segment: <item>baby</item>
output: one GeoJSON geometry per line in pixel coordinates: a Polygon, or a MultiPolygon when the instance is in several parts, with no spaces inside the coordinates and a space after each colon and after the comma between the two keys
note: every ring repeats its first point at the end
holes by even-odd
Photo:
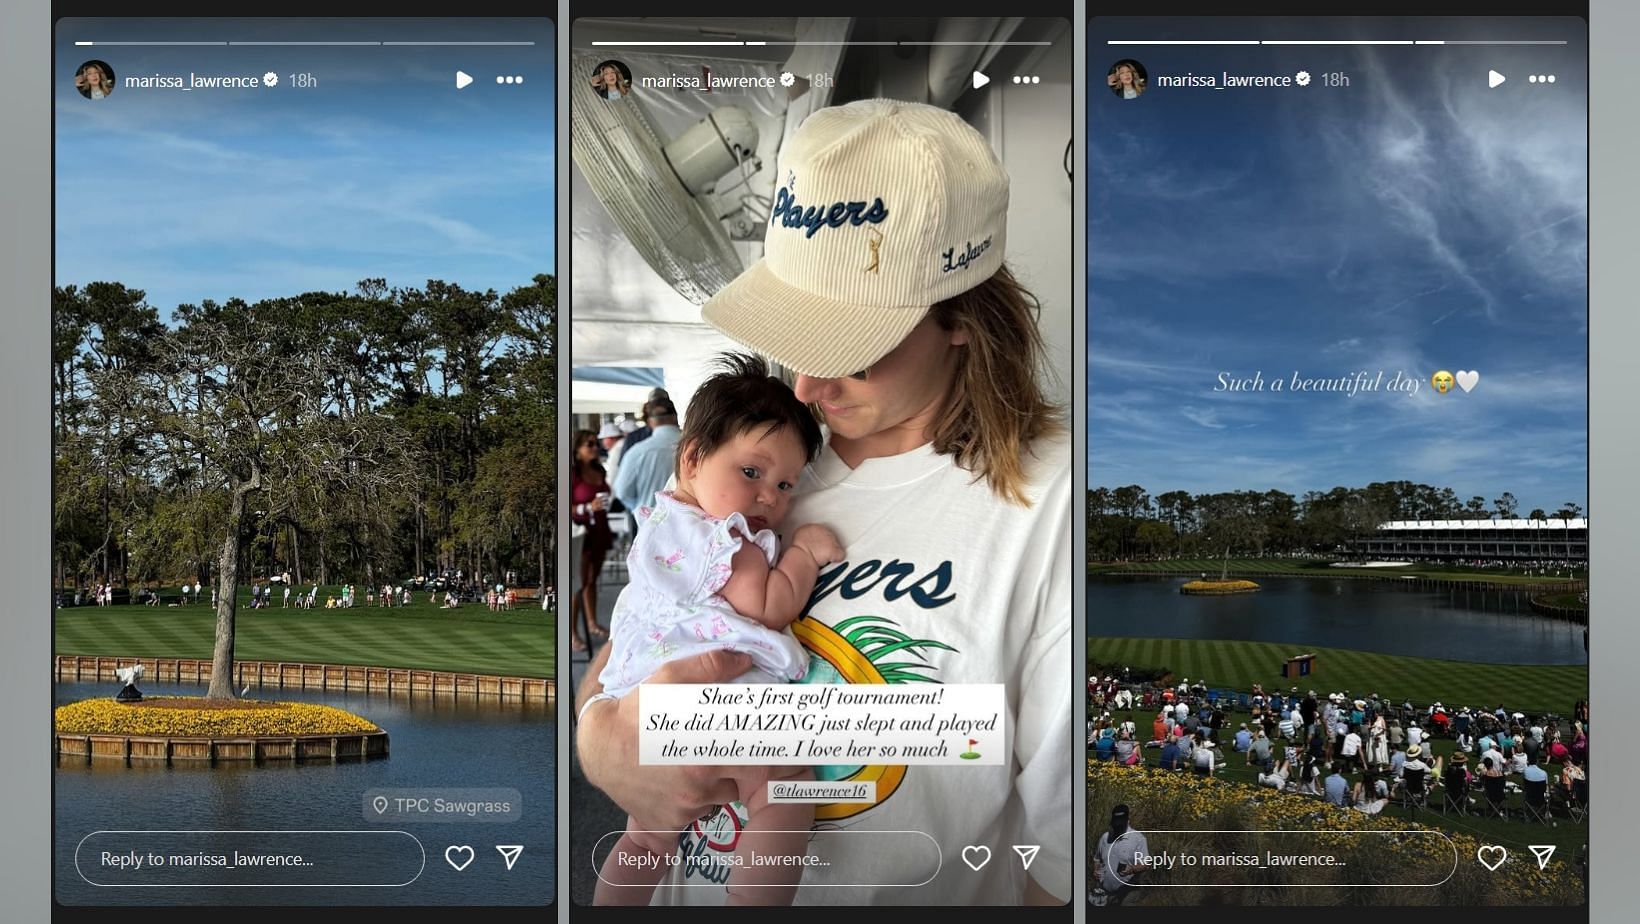
{"type": "MultiPolygon", "coordinates": [[[[723,370],[705,382],[691,399],[675,459],[675,490],[656,492],[654,506],[638,510],[640,528],[628,558],[630,581],[617,600],[612,619],[610,659],[599,678],[606,695],[625,696],[667,662],[719,649],[746,652],[755,665],[738,683],[784,683],[804,678],[809,658],[789,628],[808,601],[822,566],[842,559],[843,551],[831,530],[813,523],[797,528],[783,554],[777,536],[803,468],[820,450],[823,437],[810,410],[754,356],[727,354],[719,360],[723,370]]],[[[813,806],[799,803],[769,804],[763,785],[739,792],[740,804],[730,808],[747,819],[737,852],[744,862],[732,868],[727,887],[729,904],[768,905],[791,903],[803,866],[795,864],[752,864],[747,856],[802,856],[813,820],[813,806]]],[[[629,817],[627,829],[603,864],[595,895],[597,904],[647,904],[678,846],[677,832],[645,832],[629,817]]],[[[813,779],[812,771],[803,767],[776,767],[772,780],[813,779]]]]}

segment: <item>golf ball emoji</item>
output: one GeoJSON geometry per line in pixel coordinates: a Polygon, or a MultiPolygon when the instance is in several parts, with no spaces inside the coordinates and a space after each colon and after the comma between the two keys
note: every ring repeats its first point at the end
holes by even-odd
{"type": "Polygon", "coordinates": [[[1450,391],[1454,384],[1454,377],[1451,372],[1444,370],[1440,370],[1433,374],[1431,381],[1432,385],[1438,393],[1444,394],[1450,391]]]}

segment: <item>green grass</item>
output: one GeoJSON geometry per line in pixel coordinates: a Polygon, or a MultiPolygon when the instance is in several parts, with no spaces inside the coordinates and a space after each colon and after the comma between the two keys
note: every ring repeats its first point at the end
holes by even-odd
{"type": "MultiPolygon", "coordinates": [[[[1588,840],[1588,823],[1576,824],[1563,815],[1556,815],[1556,826],[1528,825],[1518,819],[1524,798],[1518,793],[1509,793],[1504,806],[1516,816],[1509,819],[1473,815],[1444,817],[1433,808],[1438,806],[1441,791],[1437,789],[1431,796],[1431,810],[1410,813],[1392,802],[1381,814],[1413,820],[1422,824],[1471,835],[1486,843],[1503,845],[1512,852],[1528,855],[1527,844],[1556,844],[1559,849],[1554,859],[1570,861],[1588,840]]],[[[1220,779],[1257,786],[1257,769],[1246,765],[1244,755],[1234,751],[1234,736],[1240,724],[1251,720],[1249,712],[1226,713],[1226,724],[1220,735],[1222,765],[1216,775],[1220,779]]],[[[1155,711],[1134,710],[1128,713],[1112,712],[1116,721],[1133,720],[1138,727],[1141,739],[1149,739],[1155,711]]],[[[1444,762],[1454,750],[1452,739],[1425,739],[1444,762]]],[[[1471,812],[1484,811],[1484,798],[1477,784],[1471,793],[1475,798],[1471,812]]],[[[1279,761],[1286,741],[1278,738],[1272,740],[1272,752],[1279,761]]],[[[1161,752],[1156,749],[1143,749],[1146,762],[1153,762],[1161,752]]],[[[1352,785],[1363,777],[1358,770],[1346,775],[1352,785]]],[[[1558,767],[1549,767],[1552,784],[1558,785],[1558,767]]],[[[1569,737],[1570,721],[1562,725],[1569,737]]],[[[1508,779],[1518,784],[1520,777],[1512,775],[1508,779]]],[[[1570,701],[1561,715],[1569,714],[1570,701]]],[[[1088,757],[1094,756],[1090,747],[1088,757]]]]}
{"type": "MultiPolygon", "coordinates": [[[[1404,575],[1436,580],[1537,584],[1570,581],[1563,570],[1560,575],[1530,575],[1515,570],[1483,569],[1441,564],[1413,565],[1391,568],[1333,568],[1329,559],[1261,559],[1235,558],[1228,561],[1228,572],[1231,577],[1265,576],[1310,577],[1366,576],[1378,578],[1396,578],[1404,575]]],[[[1088,574],[1153,574],[1204,573],[1215,578],[1226,569],[1223,559],[1169,559],[1159,561],[1112,563],[1088,563],[1088,574]]],[[[1587,570],[1579,570],[1579,579],[1587,579],[1587,570]]]]}
{"type": "Polygon", "coordinates": [[[1587,665],[1521,665],[1476,663],[1419,658],[1350,650],[1247,641],[1092,637],[1087,642],[1088,657],[1098,662],[1171,669],[1177,682],[1180,678],[1202,679],[1211,687],[1248,691],[1256,681],[1270,690],[1300,686],[1302,690],[1315,689],[1322,694],[1347,690],[1359,697],[1375,691],[1397,702],[1407,698],[1422,705],[1438,700],[1449,706],[1494,707],[1500,702],[1523,711],[1550,711],[1569,716],[1574,703],[1589,696],[1587,665]],[[1317,653],[1316,668],[1309,677],[1287,680],[1279,675],[1285,658],[1304,653],[1317,653]]]}
{"type": "MultiPolygon", "coordinates": [[[[531,677],[555,677],[555,613],[542,611],[537,601],[521,601],[513,611],[492,613],[482,604],[465,604],[456,610],[443,610],[425,602],[426,594],[418,594],[412,606],[388,609],[362,606],[347,610],[322,609],[323,598],[337,589],[320,587],[318,609],[249,609],[249,592],[243,594],[236,617],[236,659],[351,664],[531,677]]],[[[216,615],[207,602],[185,607],[118,606],[65,608],[56,611],[55,650],[58,654],[193,658],[211,658],[216,615]]]]}

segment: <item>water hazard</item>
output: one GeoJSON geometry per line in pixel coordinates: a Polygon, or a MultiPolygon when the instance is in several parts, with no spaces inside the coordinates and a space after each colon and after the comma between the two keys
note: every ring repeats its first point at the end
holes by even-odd
{"type": "Polygon", "coordinates": [[[1315,578],[1258,578],[1262,592],[1220,597],[1187,596],[1178,589],[1189,578],[1090,576],[1087,581],[1087,632],[1093,636],[1245,640],[1361,650],[1396,655],[1517,664],[1587,664],[1584,625],[1540,617],[1531,610],[1526,592],[1404,585],[1393,581],[1315,578]]]}
{"type": "MultiPolygon", "coordinates": [[[[326,703],[364,716],[390,732],[391,756],[366,762],[197,766],[61,760],[55,770],[57,894],[65,904],[270,904],[287,905],[516,904],[542,906],[553,901],[555,878],[554,790],[556,729],[550,704],[447,696],[391,696],[350,692],[262,688],[247,695],[259,698],[326,703]],[[75,873],[75,846],[89,833],[100,830],[255,829],[381,830],[404,829],[421,842],[426,866],[409,886],[380,888],[97,888],[75,873]],[[367,790],[509,787],[520,793],[523,808],[514,822],[370,823],[367,790]],[[525,845],[510,872],[495,845],[525,845]],[[457,871],[444,854],[451,847],[464,869],[457,871]]],[[[350,881],[370,881],[371,863],[382,865],[380,881],[394,881],[405,861],[396,850],[356,850],[348,855],[350,881]]],[[[114,694],[118,684],[55,684],[54,704],[114,694]]],[[[140,684],[149,695],[201,695],[203,687],[140,684]]]]}

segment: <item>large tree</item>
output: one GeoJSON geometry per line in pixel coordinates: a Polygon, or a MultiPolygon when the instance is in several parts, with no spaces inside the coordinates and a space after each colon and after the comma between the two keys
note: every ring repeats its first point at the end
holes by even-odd
{"type": "Polygon", "coordinates": [[[173,468],[202,465],[206,480],[223,490],[227,499],[214,530],[219,550],[214,571],[217,603],[210,698],[233,698],[232,671],[241,550],[254,510],[275,521],[304,507],[322,508],[333,495],[383,489],[404,482],[412,463],[402,431],[378,415],[346,413],[330,387],[345,371],[331,354],[305,351],[280,320],[292,307],[282,299],[248,305],[235,301],[181,307],[178,328],[155,339],[156,364],[145,374],[133,376],[133,387],[141,391],[142,425],[155,441],[156,463],[173,468]]]}

